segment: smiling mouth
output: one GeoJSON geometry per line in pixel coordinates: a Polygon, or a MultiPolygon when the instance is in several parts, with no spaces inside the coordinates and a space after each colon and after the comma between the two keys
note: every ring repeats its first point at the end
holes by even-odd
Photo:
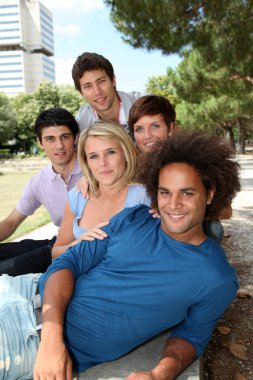
{"type": "Polygon", "coordinates": [[[103,98],[99,98],[94,101],[97,103],[103,103],[106,99],[106,97],[101,97],[103,98]]]}
{"type": "Polygon", "coordinates": [[[166,212],[166,215],[171,219],[176,221],[179,220],[183,219],[187,214],[186,213],[182,214],[174,214],[166,212]]]}

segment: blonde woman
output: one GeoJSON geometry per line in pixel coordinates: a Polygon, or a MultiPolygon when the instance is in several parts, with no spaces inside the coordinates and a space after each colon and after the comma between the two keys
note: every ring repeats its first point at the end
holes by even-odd
{"type": "Polygon", "coordinates": [[[94,238],[101,239],[107,235],[100,228],[108,224],[110,218],[125,208],[143,204],[150,205],[150,200],[143,185],[137,184],[135,180],[136,160],[137,162],[136,150],[131,139],[125,131],[119,125],[112,122],[98,121],[80,134],[78,145],[78,155],[79,163],[84,174],[89,183],[89,194],[85,197],[74,188],[68,194],[68,198],[63,219],[56,242],[52,250],[52,254],[53,258],[66,251],[67,248],[74,245],[81,240],[94,240],[94,238]]]}

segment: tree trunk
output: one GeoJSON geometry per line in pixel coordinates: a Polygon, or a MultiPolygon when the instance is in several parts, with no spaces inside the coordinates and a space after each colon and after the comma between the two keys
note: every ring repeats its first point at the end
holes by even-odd
{"type": "Polygon", "coordinates": [[[246,129],[245,124],[241,118],[238,118],[239,136],[239,140],[238,153],[241,154],[245,154],[245,147],[246,133],[246,129]]]}
{"type": "Polygon", "coordinates": [[[236,146],[235,141],[233,129],[232,127],[228,127],[226,131],[228,139],[232,147],[236,150],[236,146]]]}

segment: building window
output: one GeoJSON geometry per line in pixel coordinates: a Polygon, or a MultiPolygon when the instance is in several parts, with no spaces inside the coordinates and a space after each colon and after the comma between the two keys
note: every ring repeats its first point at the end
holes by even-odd
{"type": "Polygon", "coordinates": [[[48,27],[52,28],[52,24],[51,24],[48,22],[42,17],[41,18],[41,25],[43,23],[47,25],[48,27]]]}
{"type": "Polygon", "coordinates": [[[11,40],[16,39],[20,39],[20,36],[14,36],[12,37],[0,37],[0,40],[8,40],[13,39],[11,40]]]}
{"type": "Polygon", "coordinates": [[[43,30],[50,35],[53,36],[53,32],[54,31],[50,30],[43,25],[41,25],[41,29],[43,30]]]}
{"type": "Polygon", "coordinates": [[[16,8],[19,6],[17,5],[0,5],[0,9],[3,8],[16,8]]]}
{"type": "Polygon", "coordinates": [[[45,72],[43,73],[44,75],[45,76],[54,81],[55,81],[55,76],[53,76],[45,72]]]}
{"type": "Polygon", "coordinates": [[[1,13],[1,17],[16,16],[20,15],[19,14],[19,13],[14,12],[16,13],[1,13]]]}
{"type": "Polygon", "coordinates": [[[53,50],[54,49],[52,45],[48,43],[43,39],[42,38],[42,43],[49,47],[49,48],[53,50]]]}
{"type": "Polygon", "coordinates": [[[23,85],[0,85],[0,88],[18,88],[23,87],[23,85]]]}
{"type": "Polygon", "coordinates": [[[21,54],[15,54],[11,55],[0,55],[0,59],[11,58],[21,58],[21,54]]]}
{"type": "Polygon", "coordinates": [[[12,80],[10,81],[15,80],[21,80],[24,78],[20,77],[14,77],[10,78],[0,78],[0,81],[7,81],[12,80]]]}
{"type": "Polygon", "coordinates": [[[9,73],[22,73],[22,70],[0,70],[1,75],[2,74],[9,73]]]}
{"type": "Polygon", "coordinates": [[[19,21],[0,21],[0,24],[15,24],[19,23],[19,21]]]}
{"type": "Polygon", "coordinates": [[[8,66],[17,65],[21,65],[21,62],[10,62],[12,63],[8,62],[6,63],[0,63],[0,66],[8,66]]]}
{"type": "Polygon", "coordinates": [[[18,28],[14,28],[16,29],[0,29],[0,32],[7,32],[20,31],[20,29],[18,28]]]}
{"type": "Polygon", "coordinates": [[[41,14],[45,17],[52,23],[52,17],[51,17],[45,12],[41,9],[41,14]]]}

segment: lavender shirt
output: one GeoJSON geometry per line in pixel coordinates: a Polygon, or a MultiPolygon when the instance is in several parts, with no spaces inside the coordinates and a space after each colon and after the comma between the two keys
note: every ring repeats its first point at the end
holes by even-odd
{"type": "Polygon", "coordinates": [[[50,215],[52,220],[56,226],[60,226],[63,217],[65,205],[67,198],[67,192],[73,188],[78,181],[83,175],[76,159],[75,164],[67,184],[65,183],[60,174],[56,174],[53,169],[51,163],[30,179],[25,188],[23,194],[16,207],[18,212],[26,216],[32,215],[35,211],[37,209],[42,205],[46,208],[50,215]]]}

